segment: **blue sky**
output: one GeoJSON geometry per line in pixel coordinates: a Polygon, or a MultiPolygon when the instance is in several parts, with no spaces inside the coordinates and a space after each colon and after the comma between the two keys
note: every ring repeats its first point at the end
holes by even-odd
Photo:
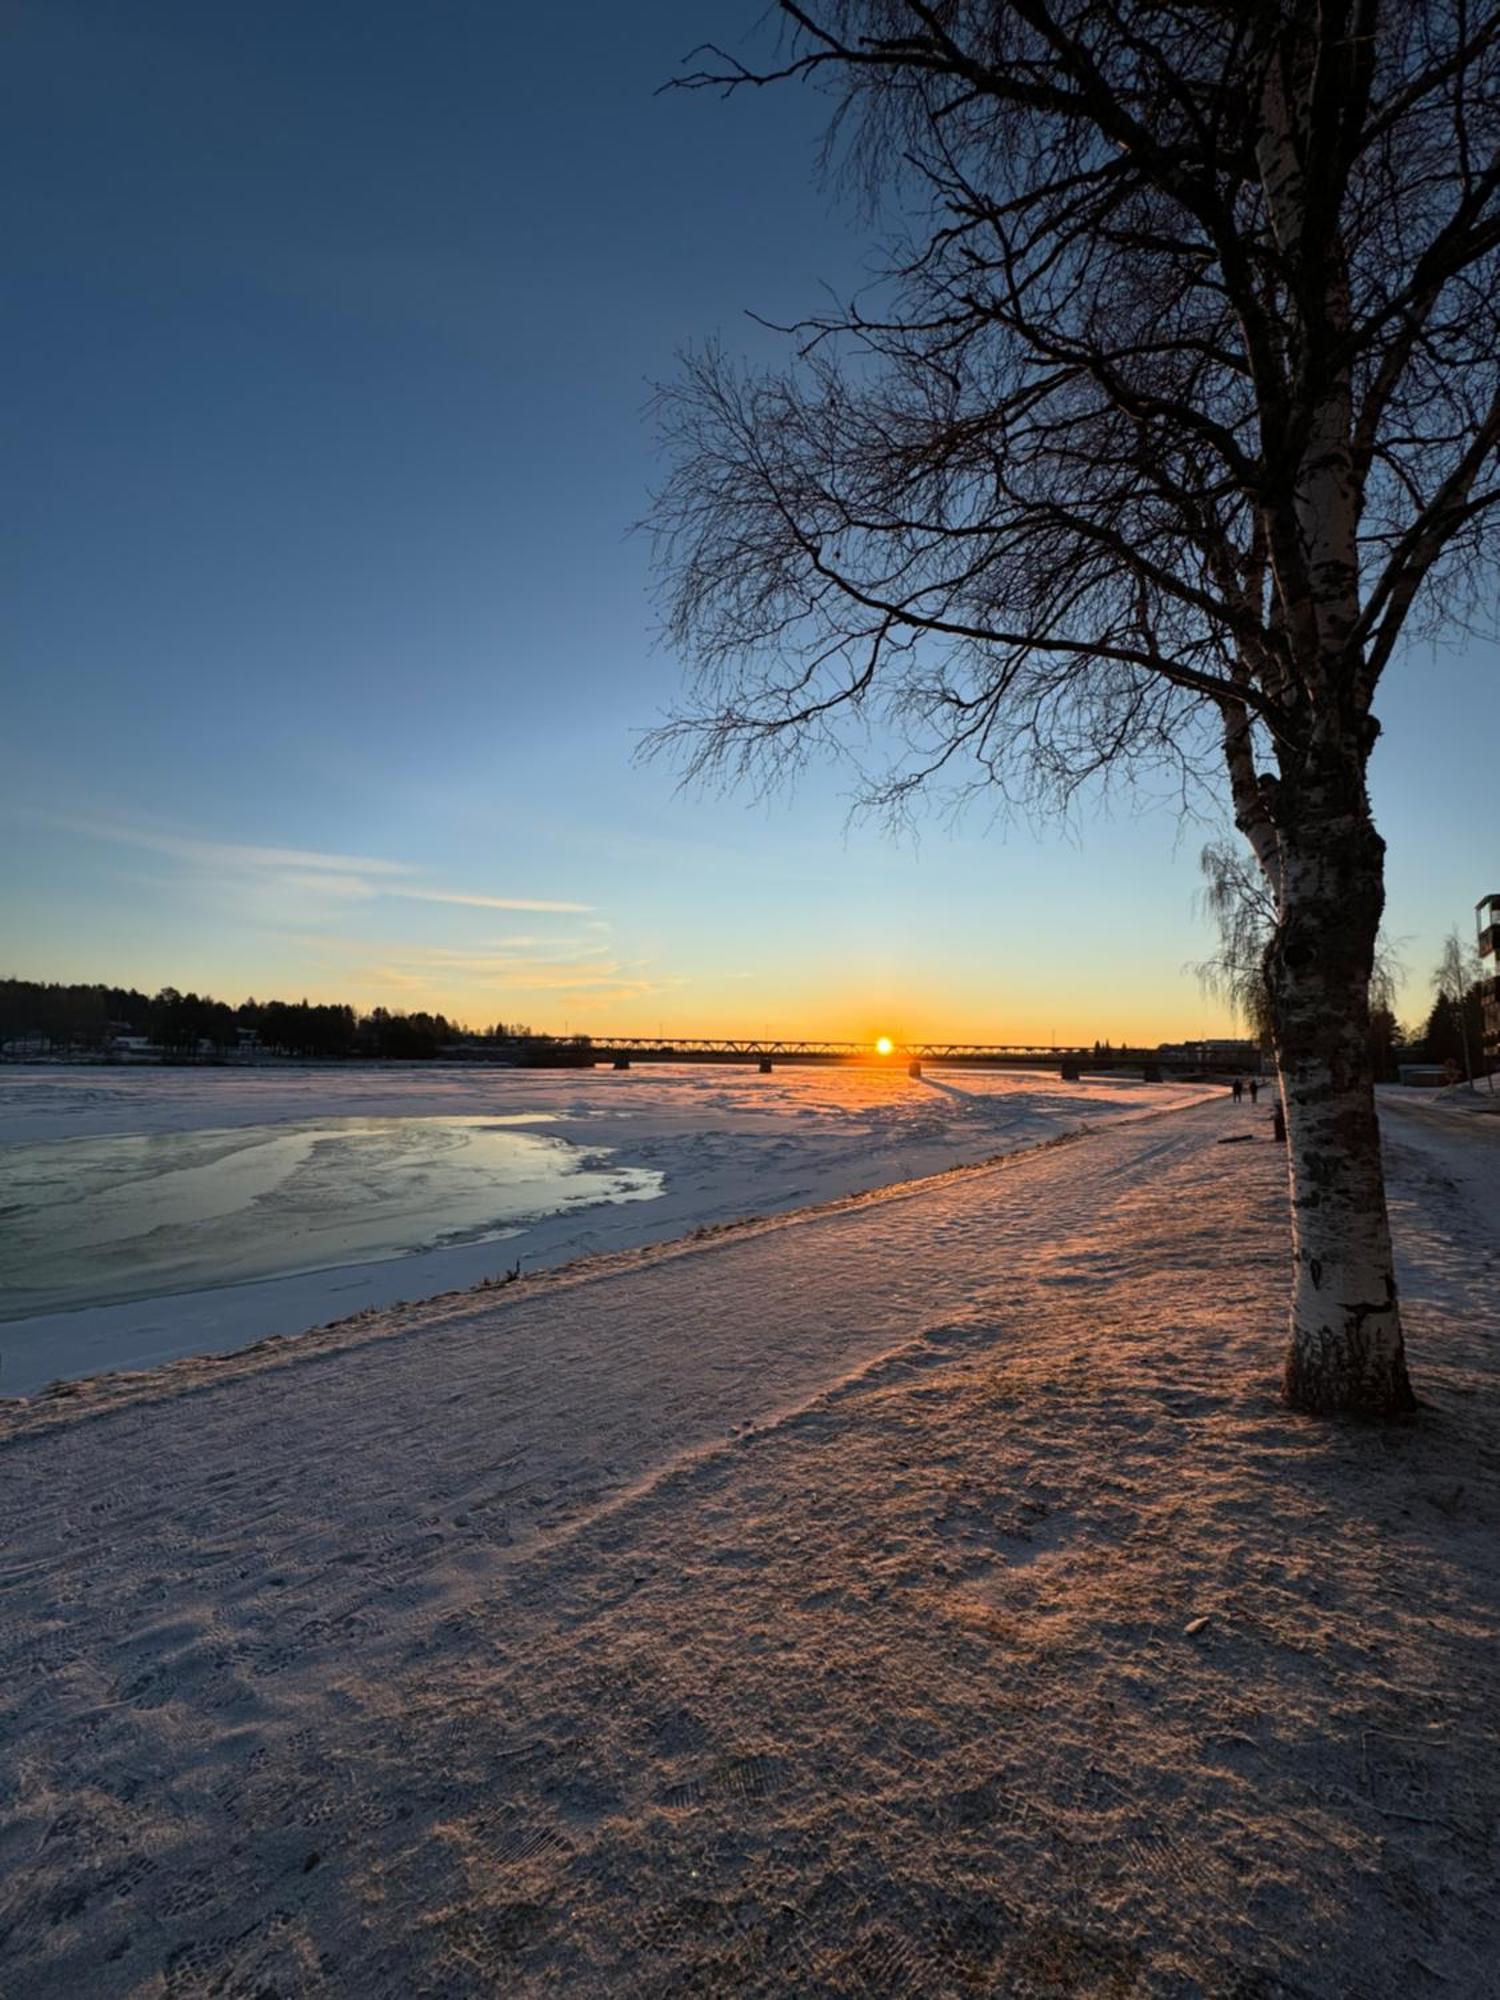
{"type": "MultiPolygon", "coordinates": [[[[1161,809],[1082,820],[1069,832],[932,823],[915,846],[846,822],[845,777],[821,769],[772,802],[678,793],[670,769],[631,761],[636,740],[676,696],[680,665],[654,644],[646,542],[630,532],[657,469],[644,403],[683,345],[714,334],[752,353],[768,345],[745,311],[790,318],[863,269],[865,240],[814,180],[820,105],[792,91],[727,101],[656,90],[705,35],[742,45],[762,16],[758,0],[512,9],[478,1],[230,6],[28,0],[4,6],[6,480],[0,776],[0,972],[401,1004],[558,1027],[1121,1039],[1225,1027],[1183,966],[1210,945],[1193,905],[1202,832],[1161,809]]],[[[1420,1015],[1441,934],[1496,884],[1491,647],[1404,660],[1386,688],[1374,793],[1390,852],[1390,929],[1412,971],[1403,1011],[1420,1015]]]]}

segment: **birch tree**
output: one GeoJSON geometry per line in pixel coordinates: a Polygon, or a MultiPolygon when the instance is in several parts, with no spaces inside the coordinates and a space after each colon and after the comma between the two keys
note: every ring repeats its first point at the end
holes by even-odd
{"type": "Polygon", "coordinates": [[[691,356],[659,405],[671,469],[654,511],[669,636],[695,666],[690,704],[665,731],[697,770],[729,774],[809,753],[853,722],[901,745],[901,760],[871,775],[869,798],[897,810],[918,788],[951,779],[1054,805],[1094,778],[1214,761],[1276,913],[1266,969],[1288,1125],[1295,1256],[1284,1393],[1299,1410],[1390,1415],[1411,1408],[1367,1049],[1368,988],[1383,897],[1383,851],[1365,786],[1382,672],[1414,625],[1461,615],[1490,551],[1500,438],[1500,9],[1451,0],[1177,0],[780,0],[783,38],[763,66],[701,52],[688,84],[734,92],[802,82],[830,95],[830,158],[885,219],[884,266],[868,292],[790,329],[785,366],[760,373],[711,348],[691,356]]]}
{"type": "Polygon", "coordinates": [[[1468,1022],[1471,987],[1477,982],[1480,970],[1475,953],[1466,946],[1454,927],[1444,939],[1442,953],[1433,975],[1433,986],[1438,995],[1450,1003],[1458,1026],[1466,1083],[1473,1088],[1474,1068],[1468,1022]]]}

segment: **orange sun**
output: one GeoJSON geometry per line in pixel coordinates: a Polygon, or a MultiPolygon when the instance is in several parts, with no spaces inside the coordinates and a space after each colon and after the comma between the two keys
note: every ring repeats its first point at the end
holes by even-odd
{"type": "Polygon", "coordinates": [[[893,1053],[894,1045],[893,1041],[888,1036],[882,1036],[877,1039],[875,1046],[877,1054],[883,1057],[893,1053]]]}

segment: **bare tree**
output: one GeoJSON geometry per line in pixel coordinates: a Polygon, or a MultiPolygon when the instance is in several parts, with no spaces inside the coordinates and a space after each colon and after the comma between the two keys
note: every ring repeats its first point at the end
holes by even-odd
{"type": "MultiPolygon", "coordinates": [[[[1200,869],[1205,880],[1200,902],[1219,933],[1217,950],[1191,967],[1204,990],[1223,1000],[1263,1045],[1275,1046],[1274,1011],[1267,962],[1277,931],[1278,909],[1266,877],[1248,848],[1227,836],[1209,842],[1200,852],[1200,869]]],[[[1376,936],[1368,994],[1371,1017],[1382,1015],[1391,1023],[1403,969],[1396,943],[1381,930],[1376,936]]]]}
{"type": "Polygon", "coordinates": [[[1053,803],[1098,775],[1197,764],[1209,738],[1276,911],[1267,972],[1290,1138],[1296,1269],[1284,1389],[1296,1408],[1388,1414],[1410,1409],[1366,1037],[1371,958],[1383,901],[1383,851],[1365,789],[1378,679],[1420,604],[1429,623],[1464,609],[1500,495],[1500,9],[1451,0],[1178,0],[780,0],[787,38],[763,69],[711,52],[687,82],[731,91],[796,78],[832,93],[831,157],[896,218],[882,282],[795,330],[784,370],[756,374],[711,349],[692,358],[659,405],[673,469],[654,511],[670,638],[696,663],[699,697],[663,734],[687,743],[691,767],[727,774],[806,753],[855,718],[904,749],[868,794],[893,808],[945,773],[1053,803]]]}
{"type": "Polygon", "coordinates": [[[1204,879],[1202,903],[1218,932],[1218,950],[1193,967],[1203,988],[1226,1002],[1235,1016],[1263,1046],[1274,1039],[1270,991],[1266,973],[1266,954],[1276,926],[1276,905],[1254,858],[1241,844],[1224,838],[1212,842],[1201,851],[1200,866],[1204,879]]]}
{"type": "Polygon", "coordinates": [[[1438,995],[1451,1004],[1459,1031],[1466,1081],[1472,1090],[1474,1080],[1474,1069],[1468,1026],[1470,988],[1478,978],[1480,969],[1476,953],[1464,944],[1456,927],[1451,929],[1444,941],[1441,956],[1433,974],[1433,986],[1438,995]]]}

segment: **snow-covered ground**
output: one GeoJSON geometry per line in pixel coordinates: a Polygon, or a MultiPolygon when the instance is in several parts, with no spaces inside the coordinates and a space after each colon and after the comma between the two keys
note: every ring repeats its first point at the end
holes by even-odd
{"type": "Polygon", "coordinates": [[[1493,1845],[1500,1812],[1499,1127],[1431,1145],[1389,1120],[1393,1208],[1419,1418],[1390,1430],[1293,1418],[1274,1398],[1288,1277],[1285,1153],[1273,1144],[1221,1145],[1253,1125],[1223,1102],[1138,1121],[924,1183],[354,1322],[236,1356],[86,1384],[0,1412],[0,1989],[35,2000],[272,1993],[317,2000],[705,1993],[1271,2000],[1495,2000],[1500,1984],[1493,1845]]]}
{"type": "Polygon", "coordinates": [[[1482,1078],[1472,1085],[1462,1083],[1434,1090],[1388,1085],[1379,1086],[1378,1096],[1383,1107],[1426,1111],[1451,1119],[1478,1116],[1500,1116],[1500,1078],[1482,1078]]]}
{"type": "Polygon", "coordinates": [[[184,1353],[219,1352],[366,1309],[475,1285],[518,1263],[526,1272],[943,1171],[1064,1133],[1200,1098],[1202,1086],[1090,1078],[1066,1085],[1053,1073],[933,1070],[916,1081],[892,1069],[639,1067],[626,1072],[380,1067],[169,1069],[26,1067],[0,1069],[0,1209],[12,1213],[12,1241],[1,1252],[0,1394],[26,1394],[57,1377],[148,1366],[184,1353]],[[532,1154],[559,1153],[569,1189],[517,1205],[498,1177],[492,1216],[468,1154],[453,1149],[485,1117],[522,1129],[532,1154]],[[34,1307],[73,1298],[99,1301],[56,1311],[34,1307]]]}

